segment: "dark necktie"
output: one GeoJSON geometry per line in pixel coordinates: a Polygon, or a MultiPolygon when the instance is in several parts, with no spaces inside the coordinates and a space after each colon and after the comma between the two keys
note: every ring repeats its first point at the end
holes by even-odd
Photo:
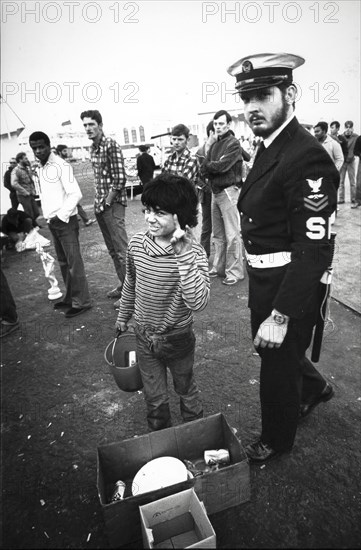
{"type": "Polygon", "coordinates": [[[264,151],[266,149],[263,140],[259,145],[255,156],[254,163],[255,163],[264,151]]]}

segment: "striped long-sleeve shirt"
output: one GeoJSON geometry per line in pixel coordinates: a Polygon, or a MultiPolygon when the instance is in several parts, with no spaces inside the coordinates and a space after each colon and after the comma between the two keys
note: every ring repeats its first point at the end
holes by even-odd
{"type": "Polygon", "coordinates": [[[192,250],[176,256],[171,245],[166,248],[159,246],[148,233],[138,233],[131,238],[128,245],[126,265],[126,276],[123,288],[118,317],[118,321],[128,323],[133,313],[137,324],[150,331],[161,334],[173,329],[187,326],[193,322],[193,311],[201,310],[205,308],[208,302],[210,289],[207,258],[203,248],[197,243],[193,243],[192,250]]]}

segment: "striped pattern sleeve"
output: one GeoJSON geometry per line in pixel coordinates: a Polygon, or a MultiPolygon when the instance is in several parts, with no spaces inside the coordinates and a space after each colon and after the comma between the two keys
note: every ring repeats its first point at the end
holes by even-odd
{"type": "Polygon", "coordinates": [[[209,298],[210,285],[208,273],[208,264],[205,252],[198,243],[194,243],[192,251],[175,257],[171,244],[165,251],[160,247],[146,234],[138,233],[131,238],[128,247],[126,269],[126,276],[124,284],[118,317],[118,321],[128,323],[133,313],[136,322],[146,328],[155,332],[164,333],[171,329],[187,326],[193,321],[192,311],[201,310],[206,306],[209,298]]]}
{"type": "Polygon", "coordinates": [[[204,309],[208,303],[210,290],[210,284],[208,270],[208,262],[204,250],[194,246],[192,250],[181,255],[176,256],[181,281],[182,295],[185,303],[190,310],[196,311],[200,311],[204,309]]]}

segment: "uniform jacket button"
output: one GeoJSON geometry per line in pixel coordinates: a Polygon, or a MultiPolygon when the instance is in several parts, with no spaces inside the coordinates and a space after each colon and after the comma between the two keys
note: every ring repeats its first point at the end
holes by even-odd
{"type": "Polygon", "coordinates": [[[250,240],[247,241],[249,245],[252,245],[252,241],[250,240]]]}
{"type": "Polygon", "coordinates": [[[249,218],[249,222],[252,223],[253,221],[253,219],[251,218],[249,218]]]}

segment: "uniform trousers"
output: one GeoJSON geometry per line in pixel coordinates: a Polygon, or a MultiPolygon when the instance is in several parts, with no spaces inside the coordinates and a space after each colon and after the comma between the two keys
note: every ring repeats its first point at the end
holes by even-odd
{"type": "Polygon", "coordinates": [[[203,417],[203,408],[193,371],[195,343],[195,337],[192,327],[176,329],[164,334],[157,334],[138,325],[135,330],[137,338],[137,357],[144,387],[144,394],[147,407],[147,416],[148,426],[151,431],[159,430],[171,426],[171,420],[167,382],[167,368],[172,375],[174,388],[180,399],[180,410],[184,423],[203,417]]]}
{"type": "Polygon", "coordinates": [[[108,207],[103,211],[95,214],[106,245],[113,262],[121,287],[125,278],[126,255],[128,239],[125,227],[125,206],[119,203],[115,202],[109,207],[108,207]]]}
{"type": "MultiPolygon", "coordinates": [[[[287,334],[283,343],[279,348],[257,348],[261,361],[260,386],[260,394],[262,425],[261,440],[275,450],[281,452],[289,451],[293,446],[299,418],[300,403],[311,403],[314,397],[319,396],[325,387],[326,381],[304,354],[311,343],[313,327],[315,323],[315,312],[306,315],[301,319],[291,319],[288,324],[287,334]]],[[[263,315],[251,309],[251,319],[252,337],[254,338],[261,323],[268,317],[269,313],[263,315]]]]}
{"type": "Polygon", "coordinates": [[[75,308],[82,308],[90,306],[91,302],[83,261],[81,254],[79,240],[79,226],[77,216],[70,216],[68,224],[58,218],[54,218],[49,221],[49,228],[52,234],[55,249],[62,275],[63,280],[66,288],[66,293],[63,302],[68,304],[75,308]]]}

